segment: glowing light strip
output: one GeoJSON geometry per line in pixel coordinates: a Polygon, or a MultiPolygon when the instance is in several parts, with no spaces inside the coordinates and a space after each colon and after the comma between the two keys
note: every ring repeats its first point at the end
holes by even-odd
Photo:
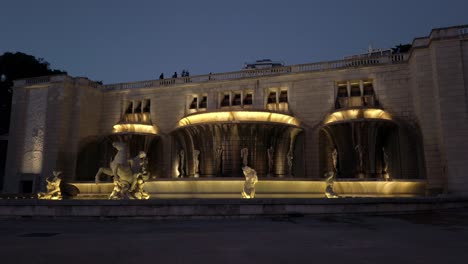
{"type": "Polygon", "coordinates": [[[324,124],[327,124],[342,121],[357,119],[375,119],[392,120],[392,119],[391,115],[383,110],[379,109],[349,109],[351,110],[337,111],[329,115],[325,118],[324,124]]]}
{"type": "Polygon", "coordinates": [[[113,133],[138,133],[153,134],[157,134],[157,128],[151,125],[137,124],[117,124],[113,126],[113,133]]]}
{"type": "MultiPolygon", "coordinates": [[[[149,181],[145,183],[145,190],[149,192],[152,198],[240,198],[240,193],[243,187],[244,180],[240,180],[240,174],[239,178],[226,180],[221,178],[216,180],[196,179],[159,180],[153,181],[149,181]]],[[[334,191],[343,196],[362,197],[401,197],[424,196],[427,184],[426,180],[407,180],[405,181],[392,181],[388,182],[376,181],[336,181],[334,184],[334,191]]],[[[256,194],[260,198],[306,198],[314,197],[319,198],[324,196],[326,185],[325,181],[295,180],[266,180],[260,179],[256,186],[256,194]]],[[[96,197],[106,199],[114,187],[113,183],[71,183],[80,190],[80,195],[87,195],[96,197]]]]}
{"type": "Polygon", "coordinates": [[[284,114],[267,112],[257,111],[229,111],[225,112],[219,112],[201,113],[188,116],[181,119],[178,123],[178,127],[196,124],[208,123],[217,122],[229,122],[233,123],[240,122],[265,122],[278,123],[296,126],[300,126],[300,121],[294,117],[284,114]]]}

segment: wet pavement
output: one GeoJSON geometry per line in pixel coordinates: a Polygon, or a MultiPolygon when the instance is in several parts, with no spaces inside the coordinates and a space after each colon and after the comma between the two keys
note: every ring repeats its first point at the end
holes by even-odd
{"type": "Polygon", "coordinates": [[[468,263],[468,208],[430,213],[407,215],[363,216],[294,216],[283,218],[196,220],[94,219],[0,219],[0,263],[180,263],[370,263],[468,263]]]}

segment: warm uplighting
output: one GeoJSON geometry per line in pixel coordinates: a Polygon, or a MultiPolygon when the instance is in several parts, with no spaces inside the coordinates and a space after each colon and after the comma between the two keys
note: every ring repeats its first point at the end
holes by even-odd
{"type": "Polygon", "coordinates": [[[358,119],[375,119],[392,120],[392,119],[389,113],[384,111],[385,110],[377,109],[349,109],[351,110],[337,111],[329,115],[325,118],[324,124],[327,124],[342,121],[358,119]]]}
{"type": "Polygon", "coordinates": [[[45,141],[47,102],[47,90],[41,89],[31,89],[29,92],[27,108],[26,109],[26,116],[24,132],[24,142],[19,146],[22,146],[21,168],[19,172],[30,174],[41,174],[43,167],[45,141]]]}
{"type": "Polygon", "coordinates": [[[219,112],[201,113],[187,116],[181,119],[178,123],[179,127],[196,124],[216,122],[227,122],[231,123],[242,122],[266,122],[277,123],[295,126],[300,126],[300,121],[294,117],[285,114],[268,112],[258,111],[227,111],[225,112],[219,112]]]}
{"type": "MultiPolygon", "coordinates": [[[[157,198],[239,198],[244,184],[244,179],[239,178],[235,179],[202,179],[185,178],[183,179],[162,179],[154,181],[148,181],[145,185],[145,190],[150,193],[152,199],[157,198]]],[[[341,197],[404,197],[425,196],[426,181],[420,180],[406,181],[335,181],[334,186],[334,191],[341,197]]],[[[256,186],[256,198],[325,198],[326,181],[322,180],[292,180],[288,179],[264,180],[260,178],[256,186]]],[[[79,198],[84,199],[93,197],[106,199],[113,189],[113,183],[73,183],[80,190],[80,194],[79,198]]]]}
{"type": "Polygon", "coordinates": [[[366,197],[371,196],[391,196],[395,197],[402,196],[423,196],[425,193],[426,185],[425,181],[357,181],[349,182],[347,181],[338,181],[334,183],[334,190],[338,193],[344,193],[349,196],[362,196],[366,197]]]}
{"type": "Polygon", "coordinates": [[[364,118],[368,118],[392,120],[392,119],[389,113],[384,111],[380,109],[367,109],[365,110],[364,111],[364,118]]]}
{"type": "Polygon", "coordinates": [[[133,133],[152,134],[157,134],[157,130],[155,126],[150,125],[136,124],[117,124],[113,126],[113,133],[133,133]]]}
{"type": "Polygon", "coordinates": [[[24,173],[39,174],[42,172],[43,156],[43,145],[37,146],[34,143],[33,148],[38,149],[36,150],[27,152],[23,154],[23,156],[21,168],[21,172],[24,173]]]}

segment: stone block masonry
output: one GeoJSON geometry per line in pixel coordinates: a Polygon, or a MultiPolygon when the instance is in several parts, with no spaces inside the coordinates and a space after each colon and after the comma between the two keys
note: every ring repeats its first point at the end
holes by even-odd
{"type": "MultiPolygon", "coordinates": [[[[13,106],[3,193],[20,193],[23,182],[51,175],[53,169],[62,169],[67,180],[77,180],[78,159],[85,150],[97,157],[99,151],[84,147],[88,142],[105,138],[112,134],[113,126],[120,122],[129,103],[150,102],[149,116],[158,133],[154,157],[155,177],[170,178],[178,176],[179,151],[183,146],[187,150],[200,145],[191,138],[176,138],[174,132],[178,127],[178,121],[189,115],[203,112],[256,111],[281,112],[299,119],[302,133],[279,153],[282,157],[274,159],[285,163],[288,148],[297,148],[292,166],[297,178],[320,179],[329,164],[327,152],[332,147],[320,141],[325,116],[338,110],[343,87],[349,104],[345,107],[368,107],[364,92],[366,82],[372,84],[373,106],[385,110],[400,127],[393,141],[396,150],[407,153],[397,158],[402,161],[390,167],[397,172],[396,178],[427,178],[427,193],[448,193],[456,195],[468,195],[468,161],[468,95],[468,36],[463,33],[467,25],[432,30],[429,36],[413,40],[413,49],[407,54],[393,54],[375,57],[364,57],[283,67],[194,76],[171,79],[102,85],[83,78],[64,76],[44,77],[15,81],[13,106]],[[43,138],[42,150],[35,149],[34,144],[39,136],[43,138]],[[199,107],[204,97],[207,101],[204,107],[199,107]],[[32,113],[42,116],[31,120],[32,113]],[[357,93],[363,98],[354,98],[353,93],[357,93]]],[[[200,164],[206,167],[207,158],[212,156],[216,146],[209,145],[201,154],[200,164]]],[[[367,165],[374,170],[374,175],[380,174],[380,158],[371,158],[377,162],[367,165]]],[[[266,153],[257,153],[259,165],[265,163],[266,153]]],[[[357,159],[347,149],[343,155],[348,155],[350,160],[357,159]]],[[[245,137],[229,141],[245,144],[245,137]]],[[[92,180],[94,175],[86,171],[85,179],[92,180]]],[[[367,156],[381,156],[380,149],[367,156]]],[[[224,154],[237,152],[227,148],[224,154]]],[[[194,161],[185,159],[188,167],[194,161]]],[[[101,160],[101,164],[107,164],[109,160],[101,160]]],[[[214,133],[208,129],[204,133],[214,133]]]]}

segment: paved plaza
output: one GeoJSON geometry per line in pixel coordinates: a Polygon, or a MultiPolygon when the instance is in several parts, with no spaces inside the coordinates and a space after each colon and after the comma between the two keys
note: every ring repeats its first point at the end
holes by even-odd
{"type": "Polygon", "coordinates": [[[366,263],[466,263],[468,259],[468,208],[455,210],[408,215],[366,216],[293,216],[285,218],[176,220],[118,219],[4,219],[0,220],[0,249],[1,263],[184,263],[366,263]]]}

